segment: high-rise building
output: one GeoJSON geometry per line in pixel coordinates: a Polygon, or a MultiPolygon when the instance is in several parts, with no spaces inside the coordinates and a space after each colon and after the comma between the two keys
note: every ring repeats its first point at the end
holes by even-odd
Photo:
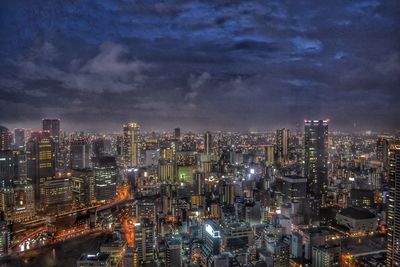
{"type": "Polygon", "coordinates": [[[11,134],[8,129],[8,128],[5,127],[0,125],[0,150],[6,150],[10,149],[11,143],[11,134]]]}
{"type": "Polygon", "coordinates": [[[275,155],[274,146],[272,145],[269,145],[265,146],[265,160],[268,166],[270,166],[274,165],[275,161],[275,155]]]}
{"type": "MultiPolygon", "coordinates": [[[[6,222],[1,219],[3,218],[0,218],[0,257],[7,255],[9,248],[11,244],[11,233],[9,228],[6,222]]],[[[0,217],[2,217],[1,215],[0,213],[0,217]]]]}
{"type": "Polygon", "coordinates": [[[103,137],[99,137],[92,141],[92,148],[93,156],[96,157],[108,156],[111,155],[111,141],[103,137]]]}
{"type": "Polygon", "coordinates": [[[328,183],[328,120],[305,120],[305,176],[307,179],[307,190],[309,195],[314,197],[321,204],[323,205],[326,194],[328,183]]]}
{"type": "Polygon", "coordinates": [[[279,164],[284,164],[288,159],[289,139],[289,129],[283,128],[282,129],[278,129],[276,132],[276,149],[277,159],[279,164]]]}
{"type": "Polygon", "coordinates": [[[147,220],[143,220],[139,223],[135,224],[134,229],[134,235],[135,249],[138,254],[138,261],[141,267],[144,264],[154,262],[154,225],[147,220]]]}
{"type": "Polygon", "coordinates": [[[389,153],[388,157],[389,161],[389,187],[387,218],[388,231],[387,240],[387,262],[386,266],[391,267],[396,266],[400,266],[400,227],[399,223],[400,219],[400,143],[392,143],[389,148],[389,153]]]}
{"type": "Polygon", "coordinates": [[[71,208],[72,200],[72,194],[70,180],[67,178],[63,178],[61,179],[55,179],[47,181],[43,184],[44,194],[44,207],[48,213],[50,211],[56,212],[68,210],[71,208]]]}
{"type": "Polygon", "coordinates": [[[13,220],[17,222],[21,221],[25,221],[31,219],[35,214],[35,210],[34,193],[33,186],[28,184],[23,185],[19,185],[13,188],[13,220]]]}
{"type": "Polygon", "coordinates": [[[175,128],[174,131],[174,140],[180,140],[181,137],[181,133],[180,128],[175,128]]]}
{"type": "Polygon", "coordinates": [[[54,147],[54,151],[56,166],[56,168],[61,167],[64,165],[64,158],[62,154],[64,154],[65,153],[60,153],[62,149],[61,149],[63,146],[62,141],[60,135],[60,120],[58,119],[42,119],[42,126],[43,131],[46,131],[50,133],[50,137],[53,139],[54,147]]]}
{"type": "Polygon", "coordinates": [[[107,156],[94,158],[93,159],[94,178],[95,184],[95,192],[96,200],[99,202],[109,201],[114,199],[116,195],[116,185],[118,172],[115,157],[107,156]]]}
{"type": "Polygon", "coordinates": [[[182,266],[182,258],[181,253],[182,255],[182,249],[181,240],[178,238],[171,238],[167,241],[166,248],[166,267],[178,267],[182,266]]]}
{"type": "Polygon", "coordinates": [[[17,149],[23,149],[25,146],[25,129],[21,128],[18,128],[14,129],[14,147],[17,149]]]}
{"type": "Polygon", "coordinates": [[[53,139],[50,137],[50,133],[46,131],[35,131],[37,132],[32,132],[31,136],[27,143],[26,147],[27,167],[27,177],[28,181],[32,183],[34,187],[36,205],[39,207],[44,199],[44,190],[43,186],[46,181],[49,181],[55,178],[55,152],[53,139]]]}
{"type": "Polygon", "coordinates": [[[52,137],[56,147],[58,147],[58,146],[60,142],[60,120],[58,119],[42,119],[42,121],[43,131],[47,131],[50,133],[50,137],[52,137]]]}
{"type": "Polygon", "coordinates": [[[207,220],[204,225],[204,230],[203,228],[202,235],[203,243],[201,247],[201,261],[203,266],[208,266],[208,261],[215,255],[216,255],[220,254],[221,250],[221,235],[220,230],[217,224],[210,220],[207,220]]]}
{"type": "Polygon", "coordinates": [[[340,258],[341,250],[340,245],[335,245],[327,246],[329,245],[325,245],[321,246],[314,246],[312,249],[312,267],[329,267],[340,266],[340,258]]]}
{"type": "Polygon", "coordinates": [[[392,137],[388,135],[379,135],[377,140],[376,149],[376,155],[378,160],[380,160],[385,168],[388,168],[388,155],[390,142],[392,139],[392,137]]]}
{"type": "Polygon", "coordinates": [[[208,131],[207,131],[204,136],[204,151],[206,155],[210,155],[212,151],[212,136],[210,132],[208,131]]]}
{"type": "Polygon", "coordinates": [[[87,206],[91,204],[95,199],[95,187],[94,174],[91,169],[81,169],[77,170],[73,170],[70,178],[73,196],[75,203],[83,204],[87,206]]]}
{"type": "Polygon", "coordinates": [[[90,159],[89,161],[90,153],[90,149],[89,145],[86,140],[82,139],[77,139],[79,140],[73,140],[70,145],[70,156],[71,168],[74,169],[82,169],[89,168],[90,166],[90,159]]]}
{"type": "Polygon", "coordinates": [[[12,150],[0,150],[0,187],[4,188],[5,187],[9,187],[13,186],[14,183],[17,178],[18,172],[18,159],[16,155],[17,154],[14,154],[12,150]]]}
{"type": "Polygon", "coordinates": [[[140,126],[136,123],[134,121],[123,126],[123,135],[124,139],[123,150],[124,159],[126,166],[132,167],[136,167],[140,165],[140,126]]]}

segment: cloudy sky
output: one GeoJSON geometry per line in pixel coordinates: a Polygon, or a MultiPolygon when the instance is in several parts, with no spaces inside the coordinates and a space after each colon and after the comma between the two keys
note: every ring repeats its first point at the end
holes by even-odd
{"type": "Polygon", "coordinates": [[[18,126],[38,128],[42,117],[60,117],[66,130],[79,129],[118,130],[124,122],[136,120],[147,130],[168,129],[178,126],[184,129],[263,130],[278,127],[294,127],[306,118],[331,118],[332,128],[348,130],[356,125],[357,129],[390,130],[399,129],[400,101],[400,4],[399,0],[363,1],[282,1],[151,1],[115,0],[59,1],[49,0],[21,1],[1,1],[0,28],[0,123],[10,128],[18,126]]]}

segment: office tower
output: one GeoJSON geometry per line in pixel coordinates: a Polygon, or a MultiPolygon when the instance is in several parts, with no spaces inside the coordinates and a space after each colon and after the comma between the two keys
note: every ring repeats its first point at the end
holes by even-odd
{"type": "Polygon", "coordinates": [[[141,267],[144,264],[154,262],[154,225],[147,220],[144,220],[134,226],[134,235],[135,249],[138,254],[138,260],[141,267]]]}
{"type": "Polygon", "coordinates": [[[8,128],[5,127],[0,125],[0,151],[2,150],[6,150],[10,149],[11,143],[11,134],[8,129],[8,128]]]}
{"type": "Polygon", "coordinates": [[[385,168],[388,168],[388,158],[389,146],[392,139],[392,137],[387,135],[379,135],[377,140],[376,149],[376,155],[378,160],[380,160],[385,168]]]}
{"type": "Polygon", "coordinates": [[[283,241],[276,241],[268,243],[267,244],[267,248],[270,253],[273,254],[273,265],[271,266],[278,267],[289,267],[289,259],[290,261],[289,252],[290,254],[289,248],[289,244],[283,241]]]}
{"type": "Polygon", "coordinates": [[[180,128],[175,128],[174,131],[174,140],[180,140],[181,137],[181,133],[180,128]]]}
{"type": "Polygon", "coordinates": [[[268,166],[270,166],[274,165],[275,161],[275,155],[274,146],[272,145],[269,145],[265,146],[265,160],[268,166]]]}
{"type": "Polygon", "coordinates": [[[55,144],[55,146],[57,149],[60,142],[60,120],[58,119],[42,119],[42,120],[43,131],[47,131],[50,133],[50,137],[52,137],[55,144]]]}
{"type": "Polygon", "coordinates": [[[235,203],[236,195],[235,188],[235,184],[231,182],[224,181],[220,181],[219,185],[219,189],[220,203],[223,204],[233,205],[235,203]]]}
{"type": "Polygon", "coordinates": [[[98,202],[103,202],[110,201],[114,199],[116,195],[116,185],[118,172],[115,157],[107,156],[101,157],[93,158],[93,164],[95,187],[95,197],[98,202]]]}
{"type": "Polygon", "coordinates": [[[204,195],[205,191],[205,174],[204,172],[200,172],[196,171],[194,174],[194,185],[193,183],[194,189],[194,195],[204,195]]]}
{"type": "Polygon", "coordinates": [[[182,249],[181,240],[178,238],[171,238],[167,241],[166,248],[166,267],[178,267],[182,266],[182,258],[181,253],[182,255],[182,249]]]}
{"type": "Polygon", "coordinates": [[[400,214],[400,143],[395,143],[390,145],[388,158],[389,162],[389,191],[387,207],[387,223],[388,227],[387,242],[387,262],[386,266],[390,267],[395,266],[400,266],[400,226],[399,222],[400,214]]]}
{"type": "Polygon", "coordinates": [[[203,266],[208,266],[208,261],[215,255],[216,255],[220,254],[221,250],[221,236],[219,228],[217,224],[210,220],[207,220],[204,225],[203,232],[202,230],[202,235],[203,243],[201,247],[201,261],[203,266]]]}
{"type": "Polygon", "coordinates": [[[35,197],[35,202],[38,207],[40,207],[44,198],[44,191],[43,184],[47,181],[54,179],[55,175],[55,152],[53,139],[50,137],[50,133],[45,131],[37,131],[32,133],[26,145],[27,171],[27,177],[28,181],[32,183],[34,187],[35,197]]]}
{"type": "Polygon", "coordinates": [[[341,250],[340,245],[324,245],[322,246],[314,246],[312,249],[312,267],[329,267],[340,266],[340,260],[341,250]]]}
{"type": "Polygon", "coordinates": [[[60,179],[55,179],[48,181],[44,182],[43,186],[44,192],[44,207],[47,212],[58,212],[68,210],[71,208],[72,200],[72,194],[70,180],[66,178],[62,178],[60,179]]]}
{"type": "Polygon", "coordinates": [[[81,169],[79,170],[73,170],[70,177],[73,197],[75,202],[81,204],[88,206],[95,200],[95,187],[94,174],[91,169],[81,169]]]}
{"type": "Polygon", "coordinates": [[[90,166],[90,162],[89,158],[90,154],[90,149],[89,145],[86,140],[82,139],[77,139],[79,140],[73,140],[70,145],[70,156],[71,168],[74,169],[82,169],[89,168],[90,166]]]}
{"type": "Polygon", "coordinates": [[[208,131],[207,131],[204,136],[204,151],[206,155],[210,155],[212,151],[212,136],[210,132],[208,131]]]}
{"type": "Polygon", "coordinates": [[[276,178],[276,183],[278,191],[282,194],[283,200],[285,202],[293,202],[302,200],[306,198],[307,186],[307,179],[302,177],[296,176],[281,176],[276,178]]]}
{"type": "Polygon", "coordinates": [[[18,128],[14,129],[14,147],[17,149],[24,149],[25,145],[25,129],[21,128],[18,128]]]}
{"type": "Polygon", "coordinates": [[[136,211],[135,218],[139,221],[145,220],[149,222],[150,223],[155,223],[156,215],[156,207],[154,202],[149,200],[139,200],[135,201],[134,206],[136,211]]]}
{"type": "Polygon", "coordinates": [[[0,258],[3,256],[7,255],[9,248],[11,244],[11,233],[9,228],[7,224],[1,217],[2,217],[0,213],[0,258]]]}
{"type": "Polygon", "coordinates": [[[222,238],[221,247],[223,251],[229,251],[235,254],[242,250],[254,244],[254,235],[251,227],[249,223],[238,220],[227,223],[224,223],[221,233],[222,238]]]}
{"type": "Polygon", "coordinates": [[[96,157],[108,156],[112,154],[112,148],[111,141],[102,137],[100,137],[92,141],[92,146],[93,156],[96,157]]]}
{"type": "Polygon", "coordinates": [[[13,208],[13,187],[0,187],[0,205],[1,211],[4,215],[4,218],[7,220],[12,220],[13,208]]]}
{"type": "Polygon", "coordinates": [[[60,120],[58,119],[42,119],[42,126],[43,131],[47,131],[50,133],[50,137],[53,139],[54,147],[54,151],[56,166],[56,168],[63,167],[65,160],[64,156],[62,155],[65,153],[60,153],[63,147],[61,143],[60,130],[60,120]]]}
{"type": "Polygon", "coordinates": [[[18,165],[17,176],[17,180],[13,182],[20,184],[26,185],[27,183],[27,154],[25,150],[20,150],[15,153],[15,150],[14,153],[16,156],[17,163],[18,165]]]}
{"type": "Polygon", "coordinates": [[[132,122],[123,126],[123,134],[124,140],[123,153],[124,157],[125,165],[129,167],[138,167],[140,164],[140,126],[136,123],[132,122]]]}
{"type": "Polygon", "coordinates": [[[276,149],[277,159],[279,164],[284,164],[287,162],[288,158],[289,138],[289,129],[284,128],[282,129],[278,129],[276,132],[276,149]]]}
{"type": "Polygon", "coordinates": [[[34,190],[32,185],[26,184],[22,185],[22,184],[13,188],[13,220],[17,222],[25,221],[31,219],[35,214],[34,190]]]}
{"type": "Polygon", "coordinates": [[[309,195],[314,196],[320,205],[324,203],[324,201],[327,189],[328,177],[328,121],[324,120],[305,120],[305,175],[308,184],[307,189],[309,195]]]}
{"type": "Polygon", "coordinates": [[[14,183],[17,178],[18,172],[18,159],[16,155],[14,154],[12,150],[0,150],[0,188],[8,187],[12,187],[14,183]]]}

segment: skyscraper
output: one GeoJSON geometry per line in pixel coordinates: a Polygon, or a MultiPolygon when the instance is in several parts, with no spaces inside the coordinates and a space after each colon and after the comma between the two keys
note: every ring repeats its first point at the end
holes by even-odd
{"type": "Polygon", "coordinates": [[[49,181],[55,178],[55,148],[53,139],[50,137],[50,133],[45,131],[35,131],[37,132],[32,132],[31,136],[27,143],[26,147],[27,165],[27,176],[28,180],[32,182],[34,188],[35,202],[39,206],[44,199],[44,190],[43,186],[46,181],[49,181]]]}
{"type": "Polygon", "coordinates": [[[165,266],[168,267],[178,267],[182,266],[182,258],[181,253],[182,255],[182,250],[181,239],[171,237],[166,243],[166,262],[165,266]]]}
{"type": "Polygon", "coordinates": [[[126,165],[127,166],[132,167],[136,167],[140,165],[140,126],[136,123],[132,122],[123,126],[123,134],[124,140],[123,149],[124,161],[126,165]]]}
{"type": "Polygon", "coordinates": [[[270,166],[274,165],[275,161],[275,159],[274,146],[272,145],[269,145],[265,146],[265,160],[268,166],[270,166]]]}
{"type": "Polygon", "coordinates": [[[8,129],[8,128],[5,127],[0,125],[0,150],[5,150],[10,149],[11,141],[11,134],[8,129]]]}
{"type": "Polygon", "coordinates": [[[74,169],[82,169],[89,168],[89,163],[90,149],[89,145],[86,140],[82,139],[77,139],[79,140],[74,140],[71,142],[70,149],[70,154],[71,168],[74,169]]]}
{"type": "Polygon", "coordinates": [[[210,155],[211,154],[212,146],[212,136],[210,132],[208,131],[207,131],[204,136],[204,150],[206,155],[210,155]]]}
{"type": "Polygon", "coordinates": [[[174,139],[176,140],[180,140],[181,136],[181,133],[180,128],[175,128],[174,131],[174,139]]]}
{"type": "Polygon", "coordinates": [[[380,160],[385,168],[388,168],[388,156],[389,146],[392,139],[392,137],[388,135],[379,135],[377,140],[376,149],[376,155],[378,160],[380,160]]]}
{"type": "Polygon", "coordinates": [[[154,261],[154,225],[147,220],[143,220],[134,226],[134,232],[135,248],[138,254],[138,259],[140,266],[146,263],[150,263],[154,261]]]}
{"type": "Polygon", "coordinates": [[[16,180],[18,173],[18,160],[17,155],[14,154],[12,150],[0,150],[0,186],[1,188],[14,186],[13,185],[15,180],[16,180]]]}
{"type": "Polygon", "coordinates": [[[107,156],[94,158],[93,159],[94,178],[95,184],[95,196],[97,201],[100,202],[109,201],[114,199],[116,195],[116,184],[118,171],[117,170],[116,160],[115,157],[107,156]]]}
{"type": "Polygon", "coordinates": [[[389,151],[389,188],[387,218],[388,231],[387,240],[387,262],[386,266],[390,267],[395,266],[400,266],[400,223],[399,225],[400,217],[400,143],[390,144],[389,151]]]}
{"type": "Polygon", "coordinates": [[[25,129],[21,128],[18,128],[14,129],[14,147],[17,149],[23,149],[25,146],[25,129]]]}
{"type": "Polygon", "coordinates": [[[60,120],[58,119],[42,119],[43,131],[47,131],[50,133],[50,137],[52,137],[56,147],[58,147],[60,140],[60,120]]]}
{"type": "Polygon", "coordinates": [[[314,196],[317,201],[322,204],[326,195],[328,179],[328,120],[305,120],[305,175],[307,179],[307,191],[310,196],[314,196]]]}
{"type": "Polygon", "coordinates": [[[276,147],[277,159],[279,164],[284,164],[288,159],[289,136],[289,129],[283,128],[282,129],[278,129],[276,132],[276,147]]]}

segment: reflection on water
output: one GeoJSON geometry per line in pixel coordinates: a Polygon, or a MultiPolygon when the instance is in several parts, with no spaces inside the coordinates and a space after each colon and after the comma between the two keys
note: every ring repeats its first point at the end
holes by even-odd
{"type": "Polygon", "coordinates": [[[20,258],[8,259],[0,261],[0,267],[34,267],[38,266],[43,267],[51,267],[55,266],[60,267],[67,267],[76,266],[76,261],[83,252],[96,252],[100,245],[107,235],[107,234],[92,233],[86,236],[67,241],[61,244],[57,244],[51,247],[29,252],[20,258]]]}

